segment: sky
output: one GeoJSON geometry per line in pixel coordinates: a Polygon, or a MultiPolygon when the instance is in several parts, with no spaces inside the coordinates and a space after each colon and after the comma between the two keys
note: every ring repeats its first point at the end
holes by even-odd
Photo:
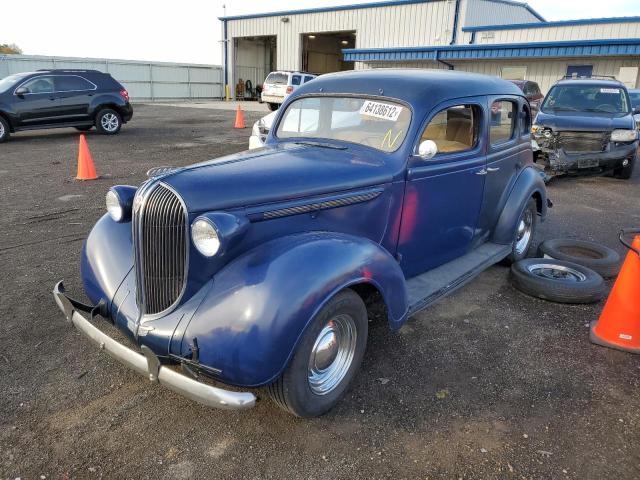
{"type": "MultiPolygon", "coordinates": [[[[373,0],[226,0],[183,0],[179,1],[113,0],[107,2],[80,0],[30,0],[28,14],[22,14],[14,9],[4,14],[0,24],[0,43],[16,43],[25,54],[109,58],[211,64],[221,64],[221,23],[216,19],[223,14],[223,4],[227,3],[227,15],[234,15],[348,4],[365,3],[373,0]]],[[[548,20],[625,16],[640,16],[640,0],[528,0],[529,4],[548,20]]]]}

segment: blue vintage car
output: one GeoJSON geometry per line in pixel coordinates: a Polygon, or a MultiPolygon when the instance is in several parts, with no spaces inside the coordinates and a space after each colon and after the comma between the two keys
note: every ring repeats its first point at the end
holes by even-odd
{"type": "Polygon", "coordinates": [[[107,213],[98,221],[86,241],[80,262],[84,287],[92,305],[85,305],[67,296],[61,281],[55,286],[54,297],[67,319],[110,354],[147,377],[203,404],[219,408],[242,409],[255,405],[257,387],[263,387],[278,405],[303,418],[323,414],[337,402],[357,372],[366,347],[370,299],[385,302],[389,328],[397,331],[412,315],[464,284],[488,267],[503,260],[515,261],[527,256],[538,220],[545,218],[549,204],[542,178],[532,164],[529,104],[514,84],[492,77],[444,71],[412,70],[376,70],[325,75],[301,87],[284,103],[263,148],[181,168],[156,169],[140,187],[115,186],[107,194],[107,213]],[[115,341],[93,324],[99,314],[131,337],[131,347],[115,341]]]}

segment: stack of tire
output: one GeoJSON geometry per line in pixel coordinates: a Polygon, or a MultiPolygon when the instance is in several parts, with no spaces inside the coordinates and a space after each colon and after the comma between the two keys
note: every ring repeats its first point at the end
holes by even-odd
{"type": "Polygon", "coordinates": [[[517,289],[529,295],[546,300],[562,303],[580,304],[597,302],[602,299],[605,293],[604,278],[616,277],[620,267],[620,258],[617,252],[605,246],[588,241],[569,239],[553,239],[544,241],[539,247],[538,252],[539,258],[528,258],[514,263],[511,268],[511,282],[517,289]]]}

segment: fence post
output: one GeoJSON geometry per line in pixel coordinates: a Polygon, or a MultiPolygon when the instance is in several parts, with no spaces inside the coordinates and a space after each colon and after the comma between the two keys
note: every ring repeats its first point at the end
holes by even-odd
{"type": "Polygon", "coordinates": [[[150,85],[150,89],[151,101],[155,101],[154,92],[153,71],[153,68],[152,63],[149,63],[149,73],[150,85]]]}
{"type": "Polygon", "coordinates": [[[188,85],[189,99],[192,100],[193,98],[192,90],[191,77],[191,70],[190,66],[187,66],[187,77],[188,85]]]}

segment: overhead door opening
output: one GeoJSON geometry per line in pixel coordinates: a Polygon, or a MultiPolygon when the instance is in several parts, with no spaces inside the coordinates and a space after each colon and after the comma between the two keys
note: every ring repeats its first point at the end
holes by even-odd
{"type": "Polygon", "coordinates": [[[232,95],[239,99],[255,99],[259,98],[259,90],[266,77],[271,71],[276,70],[276,53],[277,45],[276,36],[263,36],[259,37],[251,37],[233,38],[234,48],[233,68],[234,76],[232,87],[232,95]]]}
{"type": "Polygon", "coordinates": [[[349,48],[355,48],[356,33],[353,31],[341,31],[343,32],[321,33],[307,33],[302,35],[302,70],[316,74],[321,74],[354,69],[354,62],[347,62],[343,61],[342,49],[349,48]]]}

